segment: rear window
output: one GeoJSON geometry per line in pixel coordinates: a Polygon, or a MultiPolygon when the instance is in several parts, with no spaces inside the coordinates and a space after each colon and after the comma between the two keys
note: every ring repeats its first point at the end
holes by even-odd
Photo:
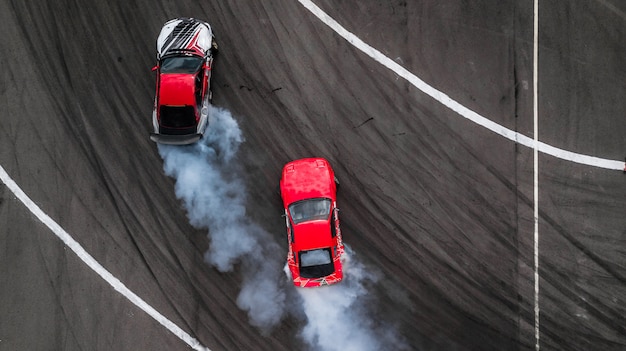
{"type": "Polygon", "coordinates": [[[301,252],[300,257],[300,263],[301,267],[308,267],[318,265],[327,264],[333,262],[330,254],[330,250],[326,249],[317,249],[315,250],[305,251],[301,252]]]}
{"type": "Polygon", "coordinates": [[[334,266],[332,259],[330,248],[325,248],[321,249],[318,249],[300,252],[299,257],[300,275],[305,278],[319,278],[330,275],[334,272],[334,266]]]}
{"type": "Polygon", "coordinates": [[[193,106],[171,106],[163,105],[160,109],[160,121],[161,125],[172,128],[182,128],[195,126],[196,122],[195,111],[193,106]]]}

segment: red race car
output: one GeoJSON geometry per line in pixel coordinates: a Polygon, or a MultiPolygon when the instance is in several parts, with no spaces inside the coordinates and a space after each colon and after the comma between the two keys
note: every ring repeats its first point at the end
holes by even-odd
{"type": "Polygon", "coordinates": [[[208,115],[211,96],[210,83],[213,60],[217,47],[211,27],[208,23],[191,18],[176,18],[165,23],[157,39],[157,63],[153,70],[157,72],[156,89],[153,112],[153,124],[154,132],[150,134],[150,139],[158,143],[179,145],[190,144],[199,140],[203,135],[208,123],[208,115]]]}
{"type": "Polygon", "coordinates": [[[295,286],[302,287],[315,287],[333,284],[341,281],[343,277],[341,257],[344,251],[336,202],[337,179],[328,161],[322,158],[306,158],[289,162],[284,166],[280,183],[280,191],[284,206],[289,248],[287,262],[295,286]]]}

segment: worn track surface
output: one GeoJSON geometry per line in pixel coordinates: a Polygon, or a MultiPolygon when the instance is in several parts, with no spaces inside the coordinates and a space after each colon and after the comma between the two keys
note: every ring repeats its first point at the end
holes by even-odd
{"type": "MultiPolygon", "coordinates": [[[[211,22],[221,45],[214,75],[214,104],[232,111],[247,138],[238,155],[249,190],[248,212],[286,248],[280,202],[274,192],[283,163],[299,157],[320,156],[330,159],[341,182],[340,200],[344,237],[362,262],[383,277],[373,289],[372,316],[393,323],[414,350],[534,350],[533,151],[504,139],[458,116],[347,43],[294,0],[256,1],[71,1],[0,0],[0,164],[33,200],[130,289],[212,350],[301,350],[297,321],[289,318],[266,336],[248,323],[246,314],[235,306],[241,272],[221,273],[203,261],[209,244],[205,231],[192,228],[174,192],[173,180],[165,176],[156,146],[148,140],[154,84],[154,42],[163,22],[175,16],[194,16],[211,22]]],[[[354,34],[459,102],[498,123],[532,137],[532,5],[516,1],[320,1],[316,3],[354,34]]],[[[539,155],[540,350],[625,350],[626,342],[626,174],[589,167],[539,155]]],[[[187,346],[102,281],[23,206],[5,186],[0,186],[0,350],[185,350],[187,346]]],[[[626,7],[617,0],[540,3],[539,139],[559,148],[620,161],[626,152],[626,7]]]]}

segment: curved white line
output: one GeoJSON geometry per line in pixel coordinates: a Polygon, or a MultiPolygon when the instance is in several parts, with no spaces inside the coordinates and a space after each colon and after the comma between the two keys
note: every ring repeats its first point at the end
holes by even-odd
{"type": "Polygon", "coordinates": [[[624,170],[626,166],[624,162],[600,158],[572,152],[554,147],[539,141],[535,142],[533,139],[498,124],[482,116],[457,102],[442,92],[429,85],[409,71],[368,44],[347,30],[317,6],[311,0],[298,0],[303,6],[351,44],[375,60],[405,79],[420,90],[465,118],[515,142],[531,148],[535,148],[544,153],[562,159],[581,164],[614,170],[624,170]]]}
{"type": "Polygon", "coordinates": [[[39,208],[21,189],[10,177],[1,165],[0,168],[0,179],[27,208],[74,252],[81,260],[117,291],[167,329],[195,350],[202,351],[211,351],[206,347],[202,346],[199,341],[194,338],[164,316],[125,286],[120,280],[115,277],[100,264],[76,241],[59,225],[39,208]]]}

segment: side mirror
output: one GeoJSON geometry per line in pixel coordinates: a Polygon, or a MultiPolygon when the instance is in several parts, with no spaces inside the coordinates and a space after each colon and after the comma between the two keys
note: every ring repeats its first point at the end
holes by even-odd
{"type": "Polygon", "coordinates": [[[158,69],[158,65],[154,65],[156,66],[152,67],[152,69],[151,69],[153,72],[157,70],[158,69]]]}

